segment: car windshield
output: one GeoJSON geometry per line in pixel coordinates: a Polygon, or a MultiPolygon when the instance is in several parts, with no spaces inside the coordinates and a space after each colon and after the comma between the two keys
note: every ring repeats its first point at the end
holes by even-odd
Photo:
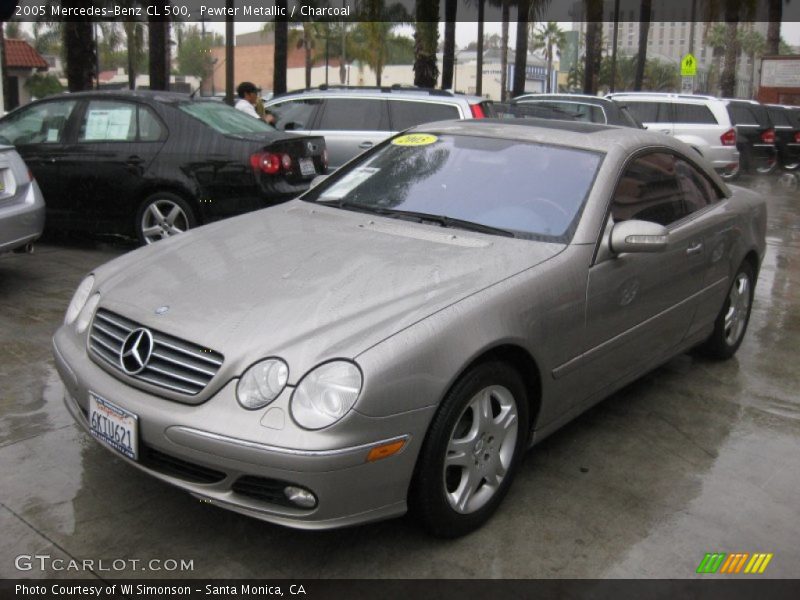
{"type": "Polygon", "coordinates": [[[513,140],[461,135],[415,134],[399,135],[349,168],[341,170],[306,194],[302,199],[401,218],[410,216],[434,224],[459,227],[469,223],[478,227],[465,227],[493,233],[512,233],[517,237],[567,243],[572,235],[603,155],[599,153],[553,145],[546,145],[513,140]]]}
{"type": "Polygon", "coordinates": [[[237,135],[274,131],[274,128],[264,122],[222,103],[213,101],[194,101],[179,104],[179,109],[211,127],[222,134],[237,135]]]}

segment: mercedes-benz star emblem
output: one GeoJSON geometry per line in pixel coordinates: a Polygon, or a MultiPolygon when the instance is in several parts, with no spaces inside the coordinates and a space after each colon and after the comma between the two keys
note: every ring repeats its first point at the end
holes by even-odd
{"type": "Polygon", "coordinates": [[[137,328],[130,332],[124,341],[120,353],[120,365],[125,372],[130,375],[135,375],[144,370],[150,360],[153,349],[153,337],[149,330],[142,328],[137,328]]]}

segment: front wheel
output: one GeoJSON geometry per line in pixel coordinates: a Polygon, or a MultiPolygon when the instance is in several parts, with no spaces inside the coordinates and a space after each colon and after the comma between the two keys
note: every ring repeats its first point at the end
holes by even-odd
{"type": "Polygon", "coordinates": [[[168,192],[158,192],[145,199],[137,213],[135,223],[136,234],[141,244],[146,245],[165,238],[181,233],[196,226],[197,222],[191,207],[185,200],[175,194],[168,192]]]}
{"type": "Polygon", "coordinates": [[[478,528],[490,518],[508,491],[527,444],[528,422],[528,403],[524,384],[516,370],[502,362],[487,362],[474,367],[458,381],[447,395],[434,418],[422,448],[409,499],[411,507],[428,530],[436,536],[450,538],[464,535],[478,528]]]}
{"type": "Polygon", "coordinates": [[[749,322],[755,285],[755,270],[749,262],[744,262],[739,268],[730,288],[728,295],[716,320],[712,334],[701,348],[709,356],[720,359],[728,359],[735,354],[742,342],[749,322]]]}

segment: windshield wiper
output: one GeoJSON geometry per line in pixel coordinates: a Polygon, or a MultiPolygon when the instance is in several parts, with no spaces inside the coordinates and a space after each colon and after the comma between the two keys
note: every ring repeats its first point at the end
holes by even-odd
{"type": "Polygon", "coordinates": [[[501,236],[508,237],[516,237],[512,231],[452,217],[421,212],[392,209],[339,200],[334,201],[318,202],[321,204],[330,205],[350,210],[401,219],[410,219],[420,223],[433,223],[446,228],[455,228],[501,236]]]}

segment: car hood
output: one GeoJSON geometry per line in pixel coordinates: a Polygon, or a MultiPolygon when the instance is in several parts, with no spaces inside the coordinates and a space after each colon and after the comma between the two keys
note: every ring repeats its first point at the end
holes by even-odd
{"type": "Polygon", "coordinates": [[[153,329],[205,346],[225,355],[224,369],[231,378],[261,357],[280,356],[290,364],[290,382],[295,382],[311,367],[335,356],[352,358],[383,339],[473,293],[550,258],[565,246],[494,236],[374,216],[296,201],[215,223],[135,251],[95,270],[103,307],[153,329]],[[165,313],[156,316],[157,307],[169,307],[165,313]]]}

